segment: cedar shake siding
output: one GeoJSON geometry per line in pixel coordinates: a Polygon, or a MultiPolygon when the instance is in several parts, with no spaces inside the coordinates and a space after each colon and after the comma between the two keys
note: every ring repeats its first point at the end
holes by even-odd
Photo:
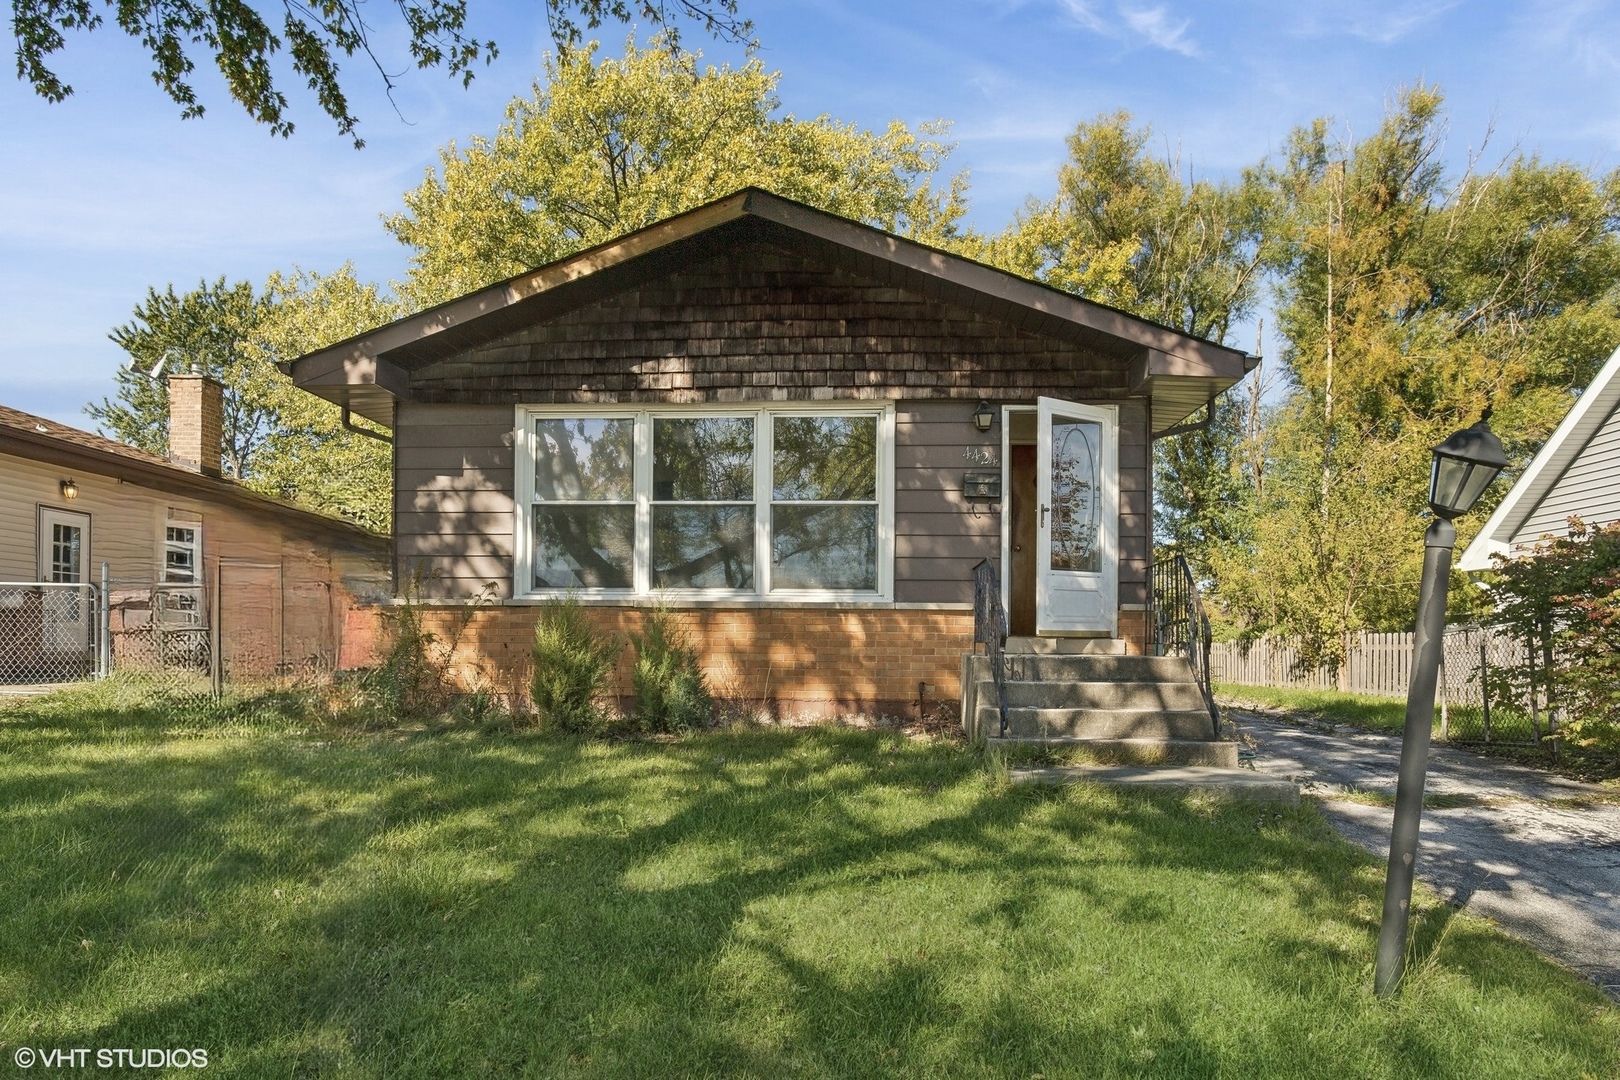
{"type": "Polygon", "coordinates": [[[426,403],[478,404],[640,402],[655,403],[861,399],[947,398],[1031,401],[1041,395],[1101,403],[1127,396],[1127,371],[1119,358],[1078,344],[1036,334],[962,307],[811,262],[806,256],[768,246],[723,253],[658,280],[411,371],[412,400],[426,403]]]}
{"type": "Polygon", "coordinates": [[[512,596],[514,481],[514,409],[507,405],[422,405],[406,402],[399,405],[395,430],[395,520],[396,581],[402,596],[417,592],[428,598],[463,598],[477,596],[488,583],[495,582],[494,599],[512,596]]]}

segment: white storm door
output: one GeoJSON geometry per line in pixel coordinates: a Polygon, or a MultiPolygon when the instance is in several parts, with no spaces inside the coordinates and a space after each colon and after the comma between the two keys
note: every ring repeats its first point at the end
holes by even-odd
{"type": "Polygon", "coordinates": [[[1041,397],[1038,406],[1036,631],[1043,635],[1084,634],[1115,634],[1117,625],[1118,565],[1118,443],[1116,410],[1041,397]]]}

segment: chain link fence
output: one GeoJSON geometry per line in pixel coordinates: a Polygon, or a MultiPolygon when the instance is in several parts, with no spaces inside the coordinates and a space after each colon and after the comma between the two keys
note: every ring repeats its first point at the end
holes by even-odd
{"type": "Polygon", "coordinates": [[[0,686],[46,686],[113,674],[151,685],[165,695],[184,697],[219,694],[225,686],[278,686],[328,676],[336,667],[342,615],[333,585],[297,564],[221,560],[203,584],[103,578],[102,584],[0,583],[0,686]]]}
{"type": "Polygon", "coordinates": [[[149,684],[170,696],[205,696],[216,692],[215,644],[208,590],[202,585],[123,580],[113,580],[108,588],[108,631],[112,672],[149,684]]]}
{"type": "Polygon", "coordinates": [[[1543,736],[1551,733],[1552,720],[1545,705],[1545,695],[1535,681],[1536,659],[1525,643],[1493,628],[1459,628],[1448,631],[1445,640],[1438,697],[1441,738],[1459,742],[1537,745],[1543,736]]]}
{"type": "Polygon", "coordinates": [[[62,683],[91,677],[103,670],[100,593],[96,585],[81,583],[0,582],[0,685],[25,686],[62,683]]]}

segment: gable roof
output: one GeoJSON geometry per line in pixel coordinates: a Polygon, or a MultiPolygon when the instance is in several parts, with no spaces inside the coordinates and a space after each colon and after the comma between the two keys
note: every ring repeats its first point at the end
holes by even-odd
{"type": "Polygon", "coordinates": [[[590,249],[305,355],[282,366],[298,386],[390,427],[394,402],[411,398],[411,373],[442,359],[637,286],[700,259],[753,241],[807,250],[857,272],[931,298],[961,304],[1018,329],[1075,342],[1118,359],[1129,370],[1133,390],[1154,398],[1153,428],[1165,429],[1198,409],[1253,368],[1254,360],[1242,351],[1197,338],[1019,276],[752,187],[590,249]]]}
{"type": "Polygon", "coordinates": [[[211,477],[174,464],[166,458],[89,432],[0,405],[0,453],[115,479],[143,487],[230,506],[256,514],[273,516],[315,535],[361,547],[386,551],[389,539],[359,525],[253,491],[230,479],[211,477]]]}
{"type": "MultiPolygon", "coordinates": [[[[1548,495],[1578,462],[1620,407],[1620,349],[1616,349],[1581,395],[1458,561],[1459,570],[1476,571],[1491,569],[1491,554],[1507,554],[1518,543],[1536,538],[1520,536],[1548,495]]],[[[1620,519],[1620,481],[1616,482],[1615,518],[1620,519]]],[[[1620,473],[1620,455],[1616,455],[1615,470],[1620,473]]]]}

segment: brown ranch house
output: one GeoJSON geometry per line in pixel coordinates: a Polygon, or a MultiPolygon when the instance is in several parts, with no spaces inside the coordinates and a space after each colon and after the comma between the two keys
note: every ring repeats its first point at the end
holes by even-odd
{"type": "Polygon", "coordinates": [[[610,629],[633,630],[654,603],[682,612],[717,691],[800,715],[916,709],[919,698],[955,700],[962,655],[972,650],[975,565],[988,557],[998,567],[1014,636],[1094,639],[1091,651],[1140,653],[1149,647],[1151,440],[1183,424],[1253,366],[1248,355],[754,188],[295,360],[284,367],[298,386],[394,430],[395,582],[419,581],[422,595],[449,604],[491,595],[464,632],[465,677],[505,691],[523,687],[538,603],[574,595],[610,629]]]}

